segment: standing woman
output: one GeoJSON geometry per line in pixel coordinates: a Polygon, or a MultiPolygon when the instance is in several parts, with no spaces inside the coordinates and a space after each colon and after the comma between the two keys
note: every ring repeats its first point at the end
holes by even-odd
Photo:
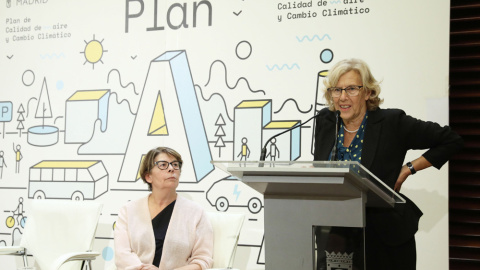
{"type": "Polygon", "coordinates": [[[189,270],[210,268],[213,263],[213,232],[212,227],[202,207],[196,203],[177,195],[176,188],[178,187],[182,164],[182,158],[175,150],[165,147],[159,147],[150,151],[145,155],[140,168],[141,177],[148,186],[151,192],[148,196],[129,202],[120,209],[114,233],[115,253],[115,263],[118,270],[167,270],[176,269],[189,270]]]}
{"type": "MultiPolygon", "coordinates": [[[[446,163],[451,156],[461,149],[463,143],[461,138],[447,126],[442,127],[436,123],[419,120],[407,115],[401,109],[380,109],[379,106],[383,100],[379,98],[381,89],[364,60],[346,58],[333,66],[324,82],[325,87],[324,96],[329,107],[322,110],[316,120],[314,160],[330,160],[335,139],[335,111],[340,111],[340,125],[338,133],[337,155],[338,160],[359,162],[391,188],[399,193],[402,185],[410,175],[432,166],[439,169],[446,163]],[[406,152],[411,149],[427,149],[425,153],[414,160],[404,163],[406,152]]],[[[366,269],[397,269],[401,270],[416,269],[416,257],[415,234],[418,229],[418,222],[422,213],[414,203],[403,195],[407,202],[404,207],[391,209],[367,208],[365,235],[366,269]]]]}

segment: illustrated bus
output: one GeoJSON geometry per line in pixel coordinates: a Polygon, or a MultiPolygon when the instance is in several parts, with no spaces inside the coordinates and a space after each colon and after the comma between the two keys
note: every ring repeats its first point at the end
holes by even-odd
{"type": "Polygon", "coordinates": [[[29,184],[28,197],[36,199],[70,199],[75,200],[94,199],[107,192],[109,175],[102,161],[94,160],[66,161],[54,160],[42,161],[31,167],[29,174],[29,184]]]}

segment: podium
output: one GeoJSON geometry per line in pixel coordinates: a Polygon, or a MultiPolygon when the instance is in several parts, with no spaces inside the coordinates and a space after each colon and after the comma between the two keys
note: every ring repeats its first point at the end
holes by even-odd
{"type": "MultiPolygon", "coordinates": [[[[333,237],[326,239],[317,239],[319,235],[327,235],[333,231],[341,231],[345,228],[361,229],[361,235],[366,224],[365,207],[393,207],[398,203],[405,203],[404,199],[387,186],[358,162],[343,162],[317,161],[313,162],[297,161],[292,162],[270,161],[211,161],[215,166],[236,177],[249,186],[264,195],[265,270],[292,269],[328,269],[364,269],[364,254],[351,252],[334,251],[330,253],[325,248],[333,237]],[[363,267],[352,267],[352,260],[359,259],[363,267]],[[325,262],[325,266],[317,266],[320,256],[325,262]]],[[[360,247],[364,247],[364,242],[358,243],[360,247]]]]}

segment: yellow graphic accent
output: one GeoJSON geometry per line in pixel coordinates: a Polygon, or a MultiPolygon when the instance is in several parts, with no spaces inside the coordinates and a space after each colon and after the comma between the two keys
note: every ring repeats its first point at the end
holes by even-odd
{"type": "Polygon", "coordinates": [[[261,100],[257,101],[244,101],[237,106],[237,108],[259,108],[263,107],[271,101],[268,100],[261,100]]]}
{"type": "Polygon", "coordinates": [[[145,155],[142,155],[140,162],[138,167],[136,180],[142,179],[141,178],[140,169],[140,165],[142,164],[145,157],[145,155]]]}
{"type": "Polygon", "coordinates": [[[9,216],[6,220],[6,225],[8,228],[12,228],[13,227],[15,223],[15,219],[11,216],[9,216]]]}
{"type": "Polygon", "coordinates": [[[31,168],[63,168],[67,169],[72,168],[80,168],[78,169],[84,168],[88,168],[95,164],[99,162],[100,161],[42,161],[31,168]]]}
{"type": "Polygon", "coordinates": [[[104,50],[102,43],[103,39],[102,41],[95,40],[95,35],[92,40],[88,42],[86,41],[85,40],[86,45],[84,51],[80,53],[84,54],[86,60],[84,64],[88,62],[92,64],[94,69],[94,65],[99,62],[103,63],[102,60],[101,61],[104,52],[109,52],[106,50],[104,50]]]}
{"type": "Polygon", "coordinates": [[[272,120],[267,126],[266,124],[265,129],[284,128],[290,128],[297,124],[299,122],[297,121],[277,121],[273,122],[272,120]]]}
{"type": "Polygon", "coordinates": [[[149,130],[148,135],[168,135],[168,131],[167,129],[165,117],[164,110],[161,97],[159,92],[157,96],[157,100],[156,103],[149,130]]]}
{"type": "Polygon", "coordinates": [[[319,72],[318,76],[319,75],[321,77],[327,77],[328,75],[328,70],[323,71],[319,72]]]}
{"type": "Polygon", "coordinates": [[[69,98],[68,101],[79,101],[94,100],[98,100],[102,97],[107,93],[108,93],[108,90],[90,90],[88,91],[78,91],[69,98]]]}
{"type": "Polygon", "coordinates": [[[90,63],[94,63],[98,62],[101,58],[103,54],[103,48],[102,44],[99,41],[93,40],[86,45],[85,52],[86,58],[90,63]]]}

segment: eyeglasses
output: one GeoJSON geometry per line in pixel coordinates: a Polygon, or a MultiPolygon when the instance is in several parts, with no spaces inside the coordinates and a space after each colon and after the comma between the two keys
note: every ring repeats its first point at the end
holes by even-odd
{"type": "Polygon", "coordinates": [[[344,88],[333,87],[326,89],[330,92],[331,96],[336,98],[341,96],[343,89],[347,94],[349,96],[356,96],[359,94],[359,90],[364,86],[359,86],[351,85],[353,86],[348,86],[344,88]]]}
{"type": "Polygon", "coordinates": [[[181,168],[182,164],[181,162],[177,161],[170,162],[164,161],[157,161],[153,163],[161,170],[167,170],[170,164],[174,170],[179,170],[181,168]]]}

